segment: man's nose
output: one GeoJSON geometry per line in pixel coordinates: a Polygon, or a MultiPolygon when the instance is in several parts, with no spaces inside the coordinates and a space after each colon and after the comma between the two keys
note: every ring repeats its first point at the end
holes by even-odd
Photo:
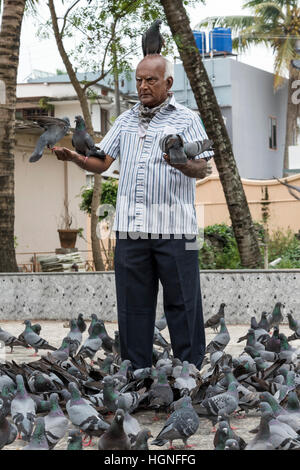
{"type": "Polygon", "coordinates": [[[142,89],[146,89],[148,87],[148,83],[146,79],[142,79],[140,83],[140,88],[142,89]]]}

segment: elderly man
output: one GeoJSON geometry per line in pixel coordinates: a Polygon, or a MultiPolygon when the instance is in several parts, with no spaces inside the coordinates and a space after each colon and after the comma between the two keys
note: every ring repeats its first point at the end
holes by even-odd
{"type": "MultiPolygon", "coordinates": [[[[207,162],[203,159],[188,160],[186,164],[173,165],[160,148],[159,142],[164,135],[179,134],[185,143],[207,139],[201,120],[196,113],[177,103],[170,91],[173,83],[172,64],[158,54],[146,56],[138,65],[136,71],[136,84],[140,102],[119,116],[100,144],[106,155],[104,160],[83,156],[64,148],[56,148],[56,154],[59,160],[71,160],[85,170],[97,173],[105,172],[116,158],[120,157],[120,170],[116,214],[113,228],[116,232],[115,271],[119,332],[122,359],[130,359],[134,369],[152,366],[154,327],[159,279],[163,288],[164,309],[168,325],[174,357],[191,362],[200,368],[205,353],[205,340],[198,263],[198,253],[193,244],[198,233],[198,229],[194,204],[195,178],[204,178],[208,173],[207,162]]],[[[205,157],[212,153],[206,152],[205,157]]]]}

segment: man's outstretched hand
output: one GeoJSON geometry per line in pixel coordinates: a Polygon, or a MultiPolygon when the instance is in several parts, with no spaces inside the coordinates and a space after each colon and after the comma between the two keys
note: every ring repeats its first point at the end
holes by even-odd
{"type": "Polygon", "coordinates": [[[52,148],[52,149],[56,155],[58,160],[67,161],[76,161],[80,155],[76,152],[64,147],[58,147],[56,146],[52,148]]]}

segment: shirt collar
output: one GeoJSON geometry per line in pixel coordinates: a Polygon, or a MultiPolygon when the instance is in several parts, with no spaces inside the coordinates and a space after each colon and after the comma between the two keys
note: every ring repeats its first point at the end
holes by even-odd
{"type": "MultiPolygon", "coordinates": [[[[172,92],[169,93],[169,94],[171,98],[169,104],[163,109],[171,110],[176,109],[177,105],[177,103],[175,99],[174,93],[172,92]]],[[[138,113],[140,102],[137,102],[131,109],[131,110],[134,114],[138,114],[138,113]]]]}

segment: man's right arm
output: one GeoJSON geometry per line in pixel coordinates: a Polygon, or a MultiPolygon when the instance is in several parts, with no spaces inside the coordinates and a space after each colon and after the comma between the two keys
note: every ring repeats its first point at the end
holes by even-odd
{"type": "Polygon", "coordinates": [[[86,157],[74,151],[68,149],[64,147],[54,147],[54,151],[58,159],[62,161],[71,161],[76,164],[81,168],[87,171],[94,173],[98,173],[100,174],[107,170],[110,166],[113,163],[114,159],[108,155],[106,155],[105,159],[101,159],[93,157],[86,157]]]}

